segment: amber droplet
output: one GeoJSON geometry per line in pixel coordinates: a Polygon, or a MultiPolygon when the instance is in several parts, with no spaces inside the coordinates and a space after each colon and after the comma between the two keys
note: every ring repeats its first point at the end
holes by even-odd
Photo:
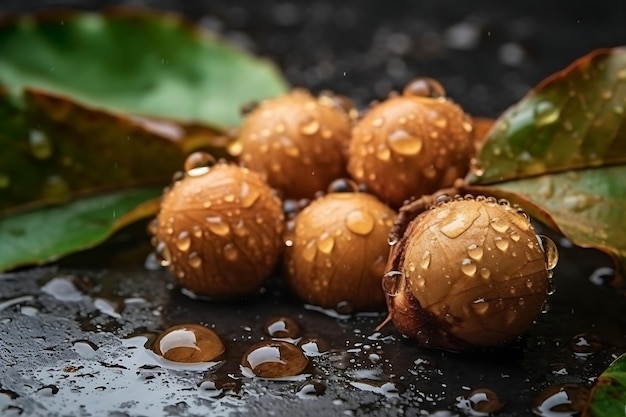
{"type": "Polygon", "coordinates": [[[288,317],[274,317],[267,321],[264,327],[265,333],[271,337],[278,338],[298,338],[300,331],[300,329],[297,323],[292,319],[288,317]]]}
{"type": "Polygon", "coordinates": [[[300,348],[292,344],[280,341],[263,341],[255,344],[247,350],[243,356],[241,363],[243,367],[248,369],[255,375],[264,378],[280,378],[284,377],[295,376],[303,372],[309,361],[300,348]]]}
{"type": "Polygon", "coordinates": [[[171,361],[188,363],[207,362],[212,361],[219,357],[225,350],[224,346],[218,335],[211,330],[201,325],[195,324],[183,324],[168,328],[157,337],[153,345],[153,349],[155,353],[171,361]]]}

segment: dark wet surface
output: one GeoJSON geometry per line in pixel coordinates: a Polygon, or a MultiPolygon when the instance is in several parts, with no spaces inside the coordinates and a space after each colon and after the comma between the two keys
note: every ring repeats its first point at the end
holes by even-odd
{"type": "MultiPolygon", "coordinates": [[[[139,241],[119,238],[98,250],[76,255],[57,265],[0,275],[0,415],[188,416],[205,415],[301,416],[306,415],[433,415],[437,416],[476,415],[491,406],[501,407],[498,416],[528,416],[533,409],[544,416],[576,415],[577,398],[584,398],[597,376],[616,356],[626,351],[626,303],[620,290],[602,285],[612,271],[607,257],[591,250],[577,248],[555,236],[562,257],[555,271],[557,290],[550,298],[550,309],[518,343],[497,351],[458,354],[417,348],[391,327],[375,332],[383,314],[333,318],[293,300],[276,276],[257,298],[226,304],[191,299],[174,286],[166,271],[147,269],[143,264],[150,250],[146,238],[139,241]],[[240,367],[243,354],[255,343],[268,339],[267,323],[280,317],[292,319],[297,325],[301,345],[309,360],[302,373],[275,381],[246,376],[240,367]],[[226,349],[222,358],[206,364],[177,364],[163,360],[145,348],[163,329],[183,323],[202,323],[221,337],[226,349]],[[473,404],[486,389],[496,394],[498,403],[473,404]],[[570,411],[548,411],[558,402],[569,403],[570,411]]],[[[594,48],[626,43],[626,13],[623,2],[559,2],[529,1],[503,6],[499,1],[483,1],[475,5],[445,0],[434,2],[303,2],[208,2],[203,6],[156,2],[165,8],[180,8],[203,25],[215,29],[254,52],[275,58],[292,83],[316,89],[333,88],[364,104],[419,75],[438,77],[453,98],[473,114],[495,116],[523,95],[530,86],[594,48]]],[[[38,2],[4,1],[4,12],[39,8],[44,4],[60,7],[76,4],[68,1],[38,2]]],[[[82,7],[98,7],[102,2],[84,1],[82,7]]],[[[133,1],[132,5],[152,5],[156,3],[133,1]]]]}

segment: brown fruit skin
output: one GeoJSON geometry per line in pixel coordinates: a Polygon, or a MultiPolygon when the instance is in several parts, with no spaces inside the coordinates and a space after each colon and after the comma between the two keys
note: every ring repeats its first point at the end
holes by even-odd
{"type": "Polygon", "coordinates": [[[448,99],[441,97],[434,98],[409,95],[390,97],[390,98],[372,108],[354,127],[349,147],[348,172],[357,182],[364,183],[375,194],[393,207],[400,207],[408,198],[431,194],[440,189],[452,186],[455,179],[464,177],[469,169],[469,164],[474,151],[471,135],[472,126],[469,118],[461,108],[448,99]]]}
{"type": "Polygon", "coordinates": [[[166,250],[161,252],[170,270],[182,286],[197,294],[218,300],[237,298],[254,293],[269,276],[278,259],[283,245],[282,236],[284,221],[280,199],[275,196],[273,191],[256,173],[232,164],[221,163],[212,167],[207,174],[196,176],[186,176],[174,184],[164,196],[157,219],[156,240],[157,251],[165,245],[166,250]]]}
{"type": "Polygon", "coordinates": [[[240,161],[245,166],[256,172],[262,173],[269,184],[282,192],[284,198],[312,198],[316,192],[323,190],[336,178],[345,177],[346,153],[352,126],[352,121],[347,112],[328,97],[318,99],[305,90],[297,89],[286,95],[264,101],[245,118],[238,137],[241,148],[240,161]]]}
{"type": "Polygon", "coordinates": [[[388,263],[388,271],[401,271],[404,281],[398,294],[388,294],[387,300],[390,317],[400,332],[409,337],[416,339],[419,345],[454,350],[500,346],[513,341],[530,327],[539,314],[545,301],[549,278],[545,253],[528,219],[508,205],[501,205],[493,201],[461,199],[443,203],[417,216],[409,225],[403,237],[394,247],[388,263]]]}
{"type": "Polygon", "coordinates": [[[293,245],[287,248],[285,259],[288,282],[297,296],[305,302],[326,308],[337,308],[340,303],[345,303],[347,312],[366,311],[374,311],[384,309],[385,297],[381,287],[381,282],[389,249],[387,242],[387,237],[395,216],[395,212],[371,195],[357,192],[329,193],[314,201],[299,213],[295,219],[295,229],[289,239],[293,245]]]}

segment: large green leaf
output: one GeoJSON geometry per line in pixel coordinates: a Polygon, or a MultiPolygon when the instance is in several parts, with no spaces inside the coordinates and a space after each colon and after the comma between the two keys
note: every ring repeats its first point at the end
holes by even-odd
{"type": "Polygon", "coordinates": [[[614,361],[600,376],[593,387],[587,410],[583,415],[585,417],[616,417],[626,415],[626,353],[614,361]]]}
{"type": "Polygon", "coordinates": [[[558,230],[579,246],[599,248],[613,255],[618,263],[618,272],[623,272],[626,265],[626,236],[624,229],[626,216],[626,47],[594,52],[544,81],[517,104],[502,115],[490,131],[478,157],[478,169],[468,176],[469,190],[507,198],[522,205],[535,217],[558,230]]]}
{"type": "Polygon", "coordinates": [[[222,130],[239,123],[241,104],[285,92],[286,82],[270,63],[251,56],[170,15],[142,12],[117,12],[109,14],[71,13],[13,18],[0,22],[0,237],[0,270],[30,263],[41,263],[95,245],[130,221],[157,212],[157,204],[141,205],[159,194],[133,191],[129,196],[124,190],[146,186],[162,186],[169,183],[174,172],[182,168],[185,156],[192,150],[206,149],[221,157],[226,145],[222,130]],[[74,227],[72,216],[100,218],[103,206],[123,221],[98,221],[98,227],[81,227],[82,233],[61,233],[74,227]]]}
{"type": "Polygon", "coordinates": [[[77,200],[67,204],[23,213],[8,218],[0,219],[0,270],[4,270],[28,264],[49,262],[80,249],[90,248],[103,241],[116,231],[132,222],[153,214],[158,206],[157,198],[162,190],[158,188],[140,188],[138,189],[124,190],[77,200]]]}
{"type": "Polygon", "coordinates": [[[239,109],[242,103],[278,94],[286,89],[286,83],[270,62],[253,57],[227,44],[171,15],[117,10],[104,15],[89,13],[67,13],[37,17],[26,16],[0,24],[0,81],[13,93],[19,94],[24,87],[40,89],[60,95],[66,95],[84,104],[112,111],[174,120],[186,123],[199,123],[220,128],[233,127],[241,120],[239,109]]]}

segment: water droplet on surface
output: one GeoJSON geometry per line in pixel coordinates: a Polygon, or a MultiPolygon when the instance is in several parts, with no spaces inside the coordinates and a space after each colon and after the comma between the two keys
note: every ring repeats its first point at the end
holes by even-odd
{"type": "Polygon", "coordinates": [[[484,267],[480,269],[480,274],[483,279],[489,279],[491,275],[491,271],[487,268],[484,267]]]}
{"type": "Polygon", "coordinates": [[[469,258],[464,258],[461,262],[461,271],[466,275],[470,277],[474,276],[477,270],[477,267],[475,263],[469,258]]]}
{"type": "Polygon", "coordinates": [[[176,238],[176,239],[175,243],[177,248],[181,251],[185,252],[186,251],[190,248],[191,242],[191,238],[188,232],[186,231],[181,231],[176,238]]]}
{"type": "Polygon", "coordinates": [[[76,302],[82,300],[85,296],[85,294],[79,290],[71,278],[72,277],[57,277],[53,278],[41,287],[41,291],[51,296],[60,301],[76,302]]]}
{"type": "Polygon", "coordinates": [[[499,236],[495,236],[494,239],[495,246],[500,250],[504,252],[508,250],[509,244],[509,239],[504,237],[499,236]]]}
{"type": "Polygon", "coordinates": [[[384,118],[380,117],[376,118],[372,121],[372,126],[375,127],[382,127],[384,123],[384,118]]]}
{"type": "Polygon", "coordinates": [[[389,398],[399,397],[402,392],[404,392],[404,387],[395,382],[388,381],[370,380],[362,380],[358,381],[353,381],[349,384],[354,387],[363,391],[367,391],[377,393],[389,398]]]}
{"type": "Polygon", "coordinates": [[[241,366],[248,369],[254,375],[264,378],[279,378],[299,375],[303,372],[308,363],[308,359],[303,353],[301,349],[292,344],[280,341],[263,341],[255,344],[246,351],[241,361],[241,366]]]}
{"type": "Polygon", "coordinates": [[[489,307],[489,303],[487,302],[483,299],[478,299],[473,302],[472,307],[477,314],[483,315],[488,311],[489,307]]]}
{"type": "Polygon", "coordinates": [[[477,210],[472,212],[457,210],[450,210],[449,214],[441,221],[441,226],[440,231],[449,238],[453,239],[459,236],[469,228],[480,214],[477,210]]]}
{"type": "Polygon", "coordinates": [[[306,261],[311,262],[315,259],[317,252],[317,244],[316,240],[310,240],[305,246],[302,251],[302,256],[306,261]]]}
{"type": "Polygon", "coordinates": [[[330,351],[330,344],[325,340],[313,337],[302,339],[297,345],[302,349],[304,354],[308,357],[315,357],[320,356],[330,351]]]}
{"type": "Polygon", "coordinates": [[[86,340],[78,340],[73,342],[73,350],[80,356],[84,358],[91,358],[95,355],[97,350],[100,349],[98,345],[90,341],[86,340]]]}
{"type": "Polygon", "coordinates": [[[210,216],[206,218],[207,228],[213,233],[219,236],[227,236],[230,232],[230,227],[228,223],[219,216],[210,216]]]}
{"type": "Polygon", "coordinates": [[[579,416],[582,411],[586,408],[587,401],[589,397],[589,390],[585,387],[573,384],[556,384],[548,387],[539,393],[533,402],[532,412],[537,416],[546,417],[570,417],[579,416]]]}
{"type": "Polygon", "coordinates": [[[485,417],[499,412],[503,408],[504,404],[503,402],[494,391],[485,388],[481,388],[472,391],[468,394],[456,398],[456,406],[468,416],[479,417],[485,417]]]}
{"type": "Polygon", "coordinates": [[[560,111],[559,108],[549,101],[543,100],[536,104],[533,112],[535,125],[537,127],[542,127],[548,125],[557,121],[560,115],[560,111]]]}
{"type": "Polygon", "coordinates": [[[315,119],[312,119],[301,125],[300,130],[302,134],[307,135],[312,135],[316,134],[319,130],[320,129],[320,125],[319,121],[315,119]]]}
{"type": "Polygon", "coordinates": [[[188,363],[207,362],[213,361],[221,355],[225,350],[224,346],[218,335],[211,330],[201,325],[195,324],[181,324],[167,329],[158,336],[155,340],[152,347],[153,351],[158,355],[171,361],[188,363]]]}
{"type": "Polygon", "coordinates": [[[387,141],[389,148],[399,155],[411,156],[417,154],[422,150],[423,142],[421,138],[413,136],[406,131],[401,129],[397,129],[388,136],[387,141]]]}
{"type": "Polygon", "coordinates": [[[573,337],[570,343],[570,347],[576,357],[581,358],[585,358],[595,353],[600,352],[604,348],[603,344],[597,336],[590,334],[586,334],[582,333],[584,334],[579,334],[573,337]]]}
{"type": "Polygon", "coordinates": [[[481,161],[477,158],[471,158],[470,163],[470,172],[474,175],[478,177],[482,177],[484,175],[485,171],[485,170],[481,161]]]}
{"type": "Polygon", "coordinates": [[[477,245],[478,244],[470,244],[467,248],[467,253],[470,258],[476,261],[480,261],[482,259],[483,255],[484,252],[482,247],[477,245]]]}
{"type": "Polygon", "coordinates": [[[188,256],[187,261],[190,266],[197,269],[201,267],[202,263],[202,259],[198,254],[197,252],[191,252],[188,256]]]}
{"type": "Polygon", "coordinates": [[[215,158],[207,152],[196,151],[188,155],[184,163],[184,169],[187,175],[194,177],[203,175],[209,172],[211,167],[216,163],[215,158]]]}
{"type": "Polygon", "coordinates": [[[357,183],[349,179],[345,178],[339,178],[330,183],[327,189],[327,193],[351,193],[359,191],[359,187],[357,183]]]}
{"type": "Polygon", "coordinates": [[[494,217],[490,219],[490,226],[496,231],[500,233],[505,233],[509,228],[509,223],[507,219],[505,218],[494,217]]]}
{"type": "Polygon", "coordinates": [[[171,254],[169,248],[165,242],[161,241],[157,245],[155,249],[155,254],[160,266],[165,267],[169,266],[171,263],[171,254]]]}
{"type": "Polygon", "coordinates": [[[326,390],[326,385],[320,381],[314,380],[312,381],[308,381],[304,383],[297,388],[296,394],[298,398],[303,399],[313,399],[318,397],[324,394],[326,390]]]}
{"type": "Polygon", "coordinates": [[[317,246],[320,252],[321,252],[325,254],[330,254],[331,253],[334,246],[335,241],[334,238],[331,234],[327,232],[323,232],[318,239],[317,246]]]}
{"type": "Polygon", "coordinates": [[[542,235],[537,235],[540,244],[545,254],[546,266],[547,270],[551,271],[556,267],[559,258],[558,249],[555,243],[551,239],[546,236],[542,235]]]}
{"type": "Polygon", "coordinates": [[[236,261],[238,259],[239,253],[236,247],[231,243],[226,243],[228,244],[225,244],[222,250],[223,254],[225,258],[226,259],[232,262],[236,261]]]}
{"type": "Polygon", "coordinates": [[[376,157],[382,161],[388,161],[390,158],[391,154],[391,150],[386,146],[381,144],[377,147],[376,152],[376,157]]]}
{"type": "Polygon", "coordinates": [[[431,259],[431,252],[427,250],[425,250],[420,259],[420,265],[422,269],[428,269],[430,265],[431,259]]]}
{"type": "Polygon", "coordinates": [[[346,227],[352,232],[359,235],[367,235],[372,232],[375,225],[375,220],[373,216],[369,213],[363,210],[354,210],[348,214],[346,218],[346,227]]]}
{"type": "Polygon", "coordinates": [[[429,97],[434,98],[445,97],[446,91],[440,83],[434,79],[426,77],[421,77],[423,78],[418,78],[408,83],[405,87],[403,91],[403,95],[406,96],[429,97]]]}
{"type": "Polygon", "coordinates": [[[53,150],[51,141],[45,133],[39,130],[31,129],[29,133],[29,149],[32,156],[37,159],[44,160],[50,158],[53,150]]]}
{"type": "Polygon", "coordinates": [[[292,319],[288,317],[276,317],[272,318],[265,323],[264,328],[265,333],[271,337],[278,338],[289,338],[294,339],[299,337],[300,331],[299,325],[292,319]]]}
{"type": "Polygon", "coordinates": [[[396,296],[404,290],[405,284],[404,274],[400,271],[388,271],[382,278],[382,286],[383,290],[387,295],[392,296],[396,296]]]}

